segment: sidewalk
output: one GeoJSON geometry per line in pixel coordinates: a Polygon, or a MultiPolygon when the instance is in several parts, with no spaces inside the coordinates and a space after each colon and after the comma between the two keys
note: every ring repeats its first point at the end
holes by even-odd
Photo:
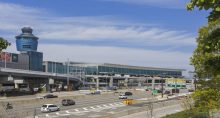
{"type": "MultiPolygon", "coordinates": [[[[182,111],[183,109],[180,104],[176,104],[178,105],[174,105],[160,108],[156,109],[153,110],[152,118],[160,118],[169,114],[171,114],[182,111]]],[[[143,112],[135,113],[133,114],[121,117],[118,118],[151,118],[151,116],[150,111],[145,111],[143,112]]]]}

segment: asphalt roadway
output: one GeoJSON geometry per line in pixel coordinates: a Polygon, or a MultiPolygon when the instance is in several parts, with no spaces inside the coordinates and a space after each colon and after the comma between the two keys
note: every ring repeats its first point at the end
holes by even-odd
{"type": "MultiPolygon", "coordinates": [[[[60,112],[65,112],[65,114],[70,114],[70,112],[77,112],[82,116],[86,113],[92,109],[94,111],[103,111],[111,109],[116,109],[124,106],[126,105],[122,104],[122,100],[118,99],[119,93],[113,94],[113,93],[102,96],[104,95],[100,94],[102,95],[85,95],[89,97],[87,99],[87,97],[80,99],[75,99],[76,105],[70,106],[62,106],[61,104],[61,100],[58,104],[58,102],[53,103],[51,100],[50,104],[55,104],[59,106],[60,107],[60,111],[59,112],[45,113],[41,113],[40,108],[43,104],[31,104],[25,105],[27,104],[17,106],[13,106],[15,107],[11,110],[7,110],[8,114],[12,116],[12,117],[17,116],[33,117],[34,115],[34,114],[38,117],[52,117],[54,116],[50,114],[56,114],[56,117],[63,117],[63,115],[59,115],[62,113],[60,112]]],[[[133,95],[128,98],[134,99],[147,98],[153,97],[149,94],[148,95],[145,91],[141,92],[140,91],[136,92],[133,92],[133,95]]],[[[71,117],[71,115],[67,116],[70,117],[71,117]]],[[[77,113],[76,117],[78,115],[77,113]]],[[[55,99],[57,98],[52,98],[55,99]]],[[[43,98],[42,101],[44,100],[43,98]]]]}
{"type": "MultiPolygon", "coordinates": [[[[35,118],[56,118],[54,117],[63,118],[98,118],[107,115],[116,114],[121,112],[135,109],[143,107],[141,106],[143,105],[137,106],[139,105],[133,105],[127,106],[122,103],[122,100],[118,99],[118,97],[120,93],[108,93],[110,94],[92,95],[84,95],[86,96],[80,99],[74,99],[76,103],[76,105],[70,106],[63,106],[61,105],[61,101],[57,102],[52,100],[48,102],[49,99],[42,99],[42,101],[45,101],[51,104],[55,104],[59,106],[60,107],[60,111],[48,113],[43,113],[40,111],[40,107],[44,104],[26,104],[14,106],[13,110],[8,110],[7,112],[9,117],[22,118],[34,118],[35,115],[35,118]]],[[[145,91],[130,91],[134,94],[128,98],[132,99],[141,100],[145,99],[146,102],[150,100],[155,99],[153,96],[145,91]]],[[[161,108],[161,104],[154,103],[154,108],[156,109],[161,108]]],[[[167,103],[168,107],[171,103],[167,103]]],[[[56,100],[58,98],[52,98],[56,100]]],[[[173,100],[174,102],[177,100],[173,100]]]]}

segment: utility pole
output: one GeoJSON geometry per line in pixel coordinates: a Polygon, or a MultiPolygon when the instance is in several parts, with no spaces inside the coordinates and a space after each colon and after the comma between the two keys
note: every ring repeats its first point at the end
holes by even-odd
{"type": "Polygon", "coordinates": [[[6,58],[6,54],[7,52],[4,53],[5,61],[5,69],[6,67],[7,62],[6,58]]]}
{"type": "Polygon", "coordinates": [[[67,60],[67,86],[69,86],[69,57],[67,60]]]}
{"type": "Polygon", "coordinates": [[[163,97],[163,88],[164,90],[163,85],[163,77],[161,80],[162,92],[162,99],[163,97]]]}
{"type": "Polygon", "coordinates": [[[55,63],[55,73],[57,73],[57,69],[56,62],[55,63]]]}

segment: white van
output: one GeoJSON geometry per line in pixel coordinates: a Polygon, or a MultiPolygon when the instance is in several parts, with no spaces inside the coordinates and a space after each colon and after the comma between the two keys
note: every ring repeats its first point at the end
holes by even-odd
{"type": "Polygon", "coordinates": [[[59,111],[60,109],[57,105],[51,104],[44,104],[43,106],[42,104],[41,111],[42,112],[46,112],[59,111]]]}

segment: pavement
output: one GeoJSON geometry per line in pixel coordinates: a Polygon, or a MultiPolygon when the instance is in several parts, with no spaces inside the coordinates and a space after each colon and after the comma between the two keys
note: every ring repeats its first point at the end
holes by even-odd
{"type": "MultiPolygon", "coordinates": [[[[113,115],[119,114],[119,117],[122,117],[121,113],[128,111],[132,111],[133,113],[133,110],[141,109],[143,106],[143,104],[138,104],[127,106],[122,103],[122,100],[118,99],[118,95],[121,93],[105,92],[104,92],[100,95],[85,95],[85,93],[83,93],[83,97],[76,98],[72,98],[76,101],[76,105],[70,106],[62,106],[61,103],[62,98],[59,97],[61,97],[77,95],[82,96],[80,91],[76,91],[74,92],[59,92],[53,94],[58,94],[59,98],[47,99],[35,100],[35,102],[30,101],[29,103],[25,102],[22,104],[13,104],[14,109],[10,110],[7,110],[7,114],[10,116],[15,117],[21,116],[21,118],[33,118],[33,117],[35,113],[35,118],[50,118],[54,117],[65,118],[97,118],[108,115],[113,115]],[[40,107],[44,104],[49,104],[47,103],[59,105],[61,110],[57,112],[48,113],[44,113],[40,112],[40,107]]],[[[130,91],[134,94],[128,98],[132,99],[136,99],[138,101],[145,102],[149,102],[150,99],[151,101],[153,96],[145,91],[126,90],[122,90],[119,92],[130,91]]],[[[162,108],[166,103],[169,106],[177,103],[175,102],[177,101],[173,100],[175,101],[164,103],[155,103],[154,106],[155,110],[158,110],[158,108],[162,108]]],[[[160,98],[160,96],[159,96],[154,100],[163,100],[167,98],[160,98]]],[[[172,112],[174,112],[171,110],[166,113],[172,112]]],[[[31,99],[29,98],[22,98],[25,99],[31,99]]],[[[17,100],[15,99],[9,99],[12,100],[17,100]]],[[[160,109],[159,110],[161,113],[160,109]]],[[[158,115],[160,114],[155,114],[158,115]]],[[[140,118],[142,117],[141,115],[140,118]]]]}
{"type": "MultiPolygon", "coordinates": [[[[53,118],[54,116],[55,118],[54,114],[59,117],[61,116],[60,114],[69,114],[74,111],[79,111],[81,115],[85,112],[86,113],[89,111],[102,111],[110,109],[116,109],[125,105],[122,104],[122,100],[118,99],[118,97],[120,93],[104,93],[100,95],[83,95],[83,97],[75,98],[72,99],[76,102],[76,105],[70,106],[62,106],[61,103],[62,98],[43,99],[33,100],[29,102],[24,101],[22,104],[16,104],[16,101],[13,105],[14,108],[11,110],[7,110],[7,112],[9,115],[16,116],[24,116],[21,118],[25,117],[34,116],[34,112],[37,116],[42,117],[48,117],[49,114],[49,117],[52,113],[53,118]],[[60,106],[61,111],[57,112],[53,112],[48,114],[42,113],[40,111],[40,107],[44,104],[55,104],[59,106],[60,106]]],[[[133,91],[132,90],[133,96],[131,96],[128,98],[134,99],[147,98],[151,96],[152,95],[145,93],[147,92],[133,91]]],[[[60,93],[63,94],[65,93],[60,93]]]]}

